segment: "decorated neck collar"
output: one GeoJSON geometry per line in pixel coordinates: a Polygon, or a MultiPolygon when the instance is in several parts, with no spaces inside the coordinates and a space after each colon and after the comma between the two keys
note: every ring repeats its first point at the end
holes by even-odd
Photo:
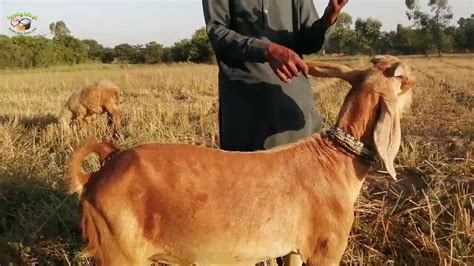
{"type": "Polygon", "coordinates": [[[355,155],[360,158],[369,162],[374,167],[377,163],[377,157],[373,151],[363,143],[351,135],[345,132],[337,126],[333,126],[331,129],[326,131],[326,135],[340,146],[350,153],[355,155]]]}

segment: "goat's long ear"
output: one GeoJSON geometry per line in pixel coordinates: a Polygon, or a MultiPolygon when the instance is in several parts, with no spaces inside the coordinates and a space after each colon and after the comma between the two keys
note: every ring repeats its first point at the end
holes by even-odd
{"type": "Polygon", "coordinates": [[[381,111],[376,125],[374,131],[374,144],[379,156],[383,163],[386,170],[394,180],[397,180],[394,165],[394,160],[400,147],[401,139],[400,116],[395,96],[391,99],[385,99],[382,95],[380,101],[381,107],[381,111]]]}
{"type": "Polygon", "coordinates": [[[370,61],[371,63],[375,65],[382,61],[384,58],[385,60],[385,56],[381,55],[375,55],[370,61]]]}
{"type": "Polygon", "coordinates": [[[393,72],[393,76],[396,77],[401,77],[401,78],[405,77],[405,74],[406,76],[405,70],[402,64],[397,64],[394,69],[393,72]]]}
{"type": "Polygon", "coordinates": [[[314,61],[313,62],[305,61],[309,69],[309,74],[315,77],[320,77],[339,78],[346,81],[352,85],[358,81],[361,77],[362,71],[353,69],[347,66],[338,64],[322,62],[314,61]]]}

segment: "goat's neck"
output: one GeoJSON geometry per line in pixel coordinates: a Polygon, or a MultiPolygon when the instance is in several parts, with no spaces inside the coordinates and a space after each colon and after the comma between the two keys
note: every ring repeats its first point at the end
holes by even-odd
{"type": "Polygon", "coordinates": [[[373,132],[377,121],[378,111],[378,101],[379,95],[371,92],[371,90],[357,88],[359,89],[352,89],[347,96],[341,109],[337,120],[336,125],[345,132],[351,135],[366,145],[373,148],[374,147],[373,132]]]}
{"type": "MultiPolygon", "coordinates": [[[[340,111],[336,125],[344,131],[350,134],[368,146],[374,149],[373,132],[377,121],[378,107],[378,95],[370,92],[372,91],[365,89],[361,88],[353,88],[348,94],[340,111]]],[[[359,193],[362,183],[369,171],[370,167],[368,164],[361,162],[357,157],[351,157],[349,171],[348,175],[355,177],[357,179],[352,182],[355,186],[359,186],[357,190],[357,194],[359,193]]]]}

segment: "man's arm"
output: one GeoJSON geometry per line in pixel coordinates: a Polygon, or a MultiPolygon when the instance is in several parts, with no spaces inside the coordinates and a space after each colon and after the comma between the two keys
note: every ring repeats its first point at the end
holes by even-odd
{"type": "Polygon", "coordinates": [[[256,62],[268,62],[275,73],[283,82],[290,82],[291,78],[299,76],[301,71],[306,74],[307,72],[307,67],[303,60],[293,51],[285,47],[269,41],[242,35],[230,29],[230,23],[229,0],[202,0],[207,31],[209,39],[217,56],[223,58],[237,59],[245,61],[256,62]]]}
{"type": "Polygon", "coordinates": [[[334,24],[342,8],[347,4],[348,0],[330,0],[323,16],[319,18],[312,0],[302,0],[300,8],[300,23],[301,21],[300,29],[297,36],[297,52],[300,54],[308,54],[318,52],[324,43],[325,39],[325,34],[329,27],[334,24]]]}
{"type": "Polygon", "coordinates": [[[212,46],[217,56],[222,58],[239,59],[246,61],[257,62],[266,62],[265,53],[266,49],[270,42],[270,41],[242,35],[230,29],[230,23],[229,0],[202,0],[204,14],[208,36],[212,46]]]}

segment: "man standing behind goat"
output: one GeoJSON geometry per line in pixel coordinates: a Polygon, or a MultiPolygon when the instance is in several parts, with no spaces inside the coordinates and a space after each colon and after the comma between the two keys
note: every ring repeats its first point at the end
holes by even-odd
{"type": "MultiPolygon", "coordinates": [[[[315,104],[310,83],[302,74],[308,74],[308,67],[301,58],[302,54],[314,53],[320,50],[324,42],[326,31],[336,20],[341,10],[348,0],[331,0],[320,20],[312,0],[254,0],[250,1],[238,0],[203,0],[203,8],[208,36],[215,52],[219,66],[219,122],[220,148],[225,150],[240,151],[252,151],[266,149],[294,142],[321,130],[321,117],[314,108],[315,104]]],[[[292,255],[291,264],[297,264],[297,259],[292,255]]],[[[290,262],[288,255],[284,261],[290,262]]]]}
{"type": "Polygon", "coordinates": [[[301,58],[302,54],[314,53],[320,50],[324,42],[325,32],[336,20],[339,13],[348,0],[331,0],[320,20],[312,0],[258,0],[253,1],[203,0],[203,6],[207,32],[219,64],[219,112],[220,148],[225,150],[244,151],[252,151],[266,149],[296,141],[321,129],[321,116],[316,112],[310,83],[302,74],[307,74],[308,68],[301,58]]]}

